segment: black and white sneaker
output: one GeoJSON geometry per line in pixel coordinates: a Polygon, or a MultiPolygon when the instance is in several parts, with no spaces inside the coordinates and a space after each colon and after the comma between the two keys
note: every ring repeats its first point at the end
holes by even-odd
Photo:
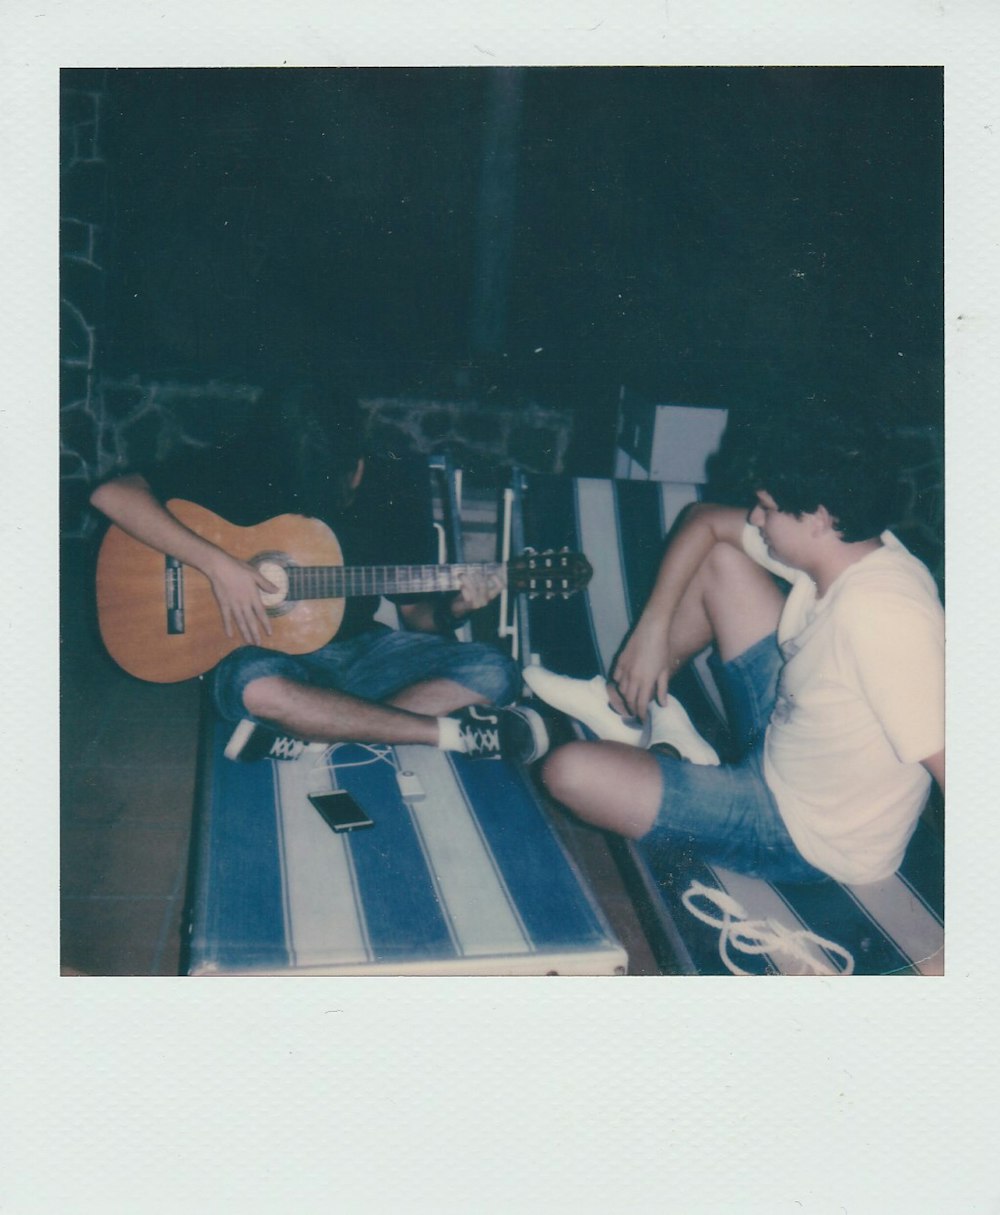
{"type": "Polygon", "coordinates": [[[503,758],[526,764],[531,763],[543,756],[549,748],[549,735],[544,720],[535,710],[522,706],[501,709],[476,706],[470,706],[451,715],[459,722],[466,755],[472,758],[503,758]]]}
{"type": "Polygon", "coordinates": [[[246,762],[268,759],[285,761],[297,759],[308,748],[320,747],[320,744],[311,744],[301,739],[275,732],[249,719],[242,719],[237,725],[224,750],[225,758],[246,762]]]}

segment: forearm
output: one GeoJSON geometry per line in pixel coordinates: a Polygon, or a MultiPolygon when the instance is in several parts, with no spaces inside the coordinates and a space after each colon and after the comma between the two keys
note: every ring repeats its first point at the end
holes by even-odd
{"type": "Polygon", "coordinates": [[[172,516],[152,493],[148,482],[141,475],[128,475],[101,485],[91,496],[92,505],[133,538],[198,570],[207,577],[218,605],[226,636],[233,636],[235,628],[247,644],[260,644],[264,635],[270,635],[273,630],[260,592],[274,593],[279,590],[259,570],[197,535],[172,516]]]}
{"type": "Polygon", "coordinates": [[[90,499],[92,505],[128,534],[143,543],[207,574],[211,572],[221,552],[216,546],[198,536],[173,517],[153,494],[146,479],[136,473],[107,482],[96,489],[90,499]]]}

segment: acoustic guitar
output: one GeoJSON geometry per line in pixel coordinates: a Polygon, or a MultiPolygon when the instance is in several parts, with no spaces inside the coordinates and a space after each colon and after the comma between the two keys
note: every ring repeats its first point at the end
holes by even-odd
{"type": "MultiPolygon", "coordinates": [[[[547,598],[566,597],[586,587],[593,573],[585,556],[567,551],[525,552],[505,563],[344,567],[341,548],[332,530],[318,519],[284,514],[251,527],[237,527],[197,504],[174,498],[166,507],[184,526],[228,553],[257,567],[278,590],[261,594],[274,631],[260,640],[263,647],[293,654],[312,652],[334,638],[341,624],[347,597],[456,591],[463,572],[504,572],[509,590],[547,598]]],[[[202,573],[144,544],[112,524],[98,553],[96,577],[98,618],[102,638],[111,657],[127,672],[146,681],[165,683],[181,681],[207,672],[231,651],[245,644],[241,636],[227,637],[209,581],[202,573]]]]}

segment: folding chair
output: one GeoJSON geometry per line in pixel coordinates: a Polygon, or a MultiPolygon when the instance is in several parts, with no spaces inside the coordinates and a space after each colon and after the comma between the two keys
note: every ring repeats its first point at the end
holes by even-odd
{"type": "MultiPolygon", "coordinates": [[[[899,872],[883,882],[853,887],[831,881],[815,885],[765,882],[705,863],[695,850],[614,839],[612,843],[662,970],[696,974],[783,973],[940,974],[943,966],[943,851],[939,834],[922,819],[899,872]]],[[[595,570],[586,593],[558,604],[520,598],[511,605],[504,629],[512,635],[522,666],[536,661],[560,673],[581,677],[607,674],[617,650],[648,596],[666,537],[684,506],[698,498],[701,487],[666,483],[527,475],[517,470],[507,493],[505,530],[511,547],[567,547],[585,553],[595,570]]],[[[726,755],[725,713],[703,655],[670,685],[702,733],[726,755]]]]}
{"type": "MultiPolygon", "coordinates": [[[[524,772],[503,760],[470,760],[429,747],[341,745],[291,761],[231,762],[221,753],[232,728],[206,706],[202,737],[187,919],[186,973],[193,975],[382,974],[625,974],[628,959],[546,817],[524,772]],[[307,798],[310,793],[346,788],[375,821],[375,827],[341,835],[331,832],[307,798]]],[[[431,463],[423,505],[445,543],[429,560],[462,562],[459,475],[437,456],[431,463]]]]}

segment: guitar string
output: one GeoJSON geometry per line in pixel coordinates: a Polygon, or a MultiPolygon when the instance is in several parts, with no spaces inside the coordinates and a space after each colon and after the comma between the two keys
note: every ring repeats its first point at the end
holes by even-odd
{"type": "Polygon", "coordinates": [[[492,573],[498,572],[504,568],[501,562],[444,566],[427,565],[354,567],[332,566],[287,566],[286,570],[289,582],[289,593],[291,598],[344,597],[352,594],[409,593],[458,589],[457,580],[461,574],[479,569],[492,573]]]}

